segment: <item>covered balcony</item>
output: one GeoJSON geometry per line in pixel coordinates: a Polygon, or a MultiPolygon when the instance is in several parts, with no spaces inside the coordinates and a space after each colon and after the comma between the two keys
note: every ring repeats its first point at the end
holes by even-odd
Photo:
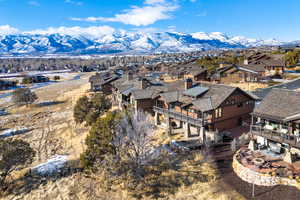
{"type": "Polygon", "coordinates": [[[185,122],[198,127],[202,127],[203,125],[207,124],[207,121],[202,119],[203,118],[197,118],[183,114],[184,113],[177,112],[173,109],[167,109],[155,106],[153,108],[154,112],[156,112],[160,114],[170,116],[168,117],[173,118],[179,120],[183,122],[185,122]]]}
{"type": "Polygon", "coordinates": [[[299,124],[291,124],[278,123],[270,121],[263,121],[252,125],[251,128],[251,132],[252,134],[260,136],[272,141],[287,144],[293,147],[300,148],[300,129],[299,124]]]}

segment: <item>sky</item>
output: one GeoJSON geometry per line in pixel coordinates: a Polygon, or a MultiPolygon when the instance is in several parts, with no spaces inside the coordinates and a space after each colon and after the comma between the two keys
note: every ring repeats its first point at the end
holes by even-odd
{"type": "Polygon", "coordinates": [[[300,40],[300,24],[299,20],[300,16],[300,0],[0,0],[0,34],[5,34],[23,32],[55,32],[59,30],[67,32],[78,31],[95,31],[110,32],[120,29],[130,31],[172,31],[189,33],[198,32],[221,32],[234,36],[239,35],[259,39],[270,39],[274,38],[283,41],[300,40]]]}

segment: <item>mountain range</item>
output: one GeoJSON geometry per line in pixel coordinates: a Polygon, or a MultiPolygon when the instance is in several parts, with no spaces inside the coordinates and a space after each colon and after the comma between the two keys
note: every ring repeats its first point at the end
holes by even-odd
{"type": "Polygon", "coordinates": [[[199,32],[190,34],[174,32],[165,32],[153,33],[117,31],[119,32],[115,32],[96,35],[91,35],[86,33],[82,34],[74,34],[70,33],[66,34],[58,33],[24,33],[0,35],[0,56],[25,55],[43,55],[52,54],[73,55],[96,54],[113,54],[117,53],[128,54],[155,53],[166,53],[185,52],[209,50],[254,47],[265,45],[280,45],[284,43],[274,39],[268,40],[249,39],[241,36],[231,36],[218,32],[209,33],[199,32]]]}

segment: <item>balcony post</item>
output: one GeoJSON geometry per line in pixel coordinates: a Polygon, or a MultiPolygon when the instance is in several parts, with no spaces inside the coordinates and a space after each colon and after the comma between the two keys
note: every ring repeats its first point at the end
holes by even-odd
{"type": "Polygon", "coordinates": [[[185,135],[186,138],[189,138],[190,134],[190,125],[187,121],[184,125],[185,135]]]}
{"type": "Polygon", "coordinates": [[[202,141],[199,141],[203,143],[201,144],[205,144],[206,142],[206,136],[204,127],[202,127],[204,126],[200,127],[200,140],[202,141]]]}
{"type": "Polygon", "coordinates": [[[155,124],[156,126],[160,125],[159,119],[159,115],[158,112],[155,112],[155,124]]]}

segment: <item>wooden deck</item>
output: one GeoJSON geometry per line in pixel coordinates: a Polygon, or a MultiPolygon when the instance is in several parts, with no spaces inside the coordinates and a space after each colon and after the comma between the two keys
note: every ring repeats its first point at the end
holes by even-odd
{"type": "Polygon", "coordinates": [[[158,113],[160,114],[167,115],[172,118],[191,124],[196,126],[201,127],[206,124],[206,120],[205,122],[202,118],[194,118],[190,116],[185,115],[181,113],[173,111],[173,110],[164,109],[159,107],[154,106],[153,110],[158,113]]]}
{"type": "Polygon", "coordinates": [[[260,126],[251,125],[251,133],[255,135],[261,136],[269,140],[281,143],[285,143],[297,148],[300,148],[300,138],[292,135],[293,134],[284,134],[279,132],[266,129],[265,129],[260,126]]]}

